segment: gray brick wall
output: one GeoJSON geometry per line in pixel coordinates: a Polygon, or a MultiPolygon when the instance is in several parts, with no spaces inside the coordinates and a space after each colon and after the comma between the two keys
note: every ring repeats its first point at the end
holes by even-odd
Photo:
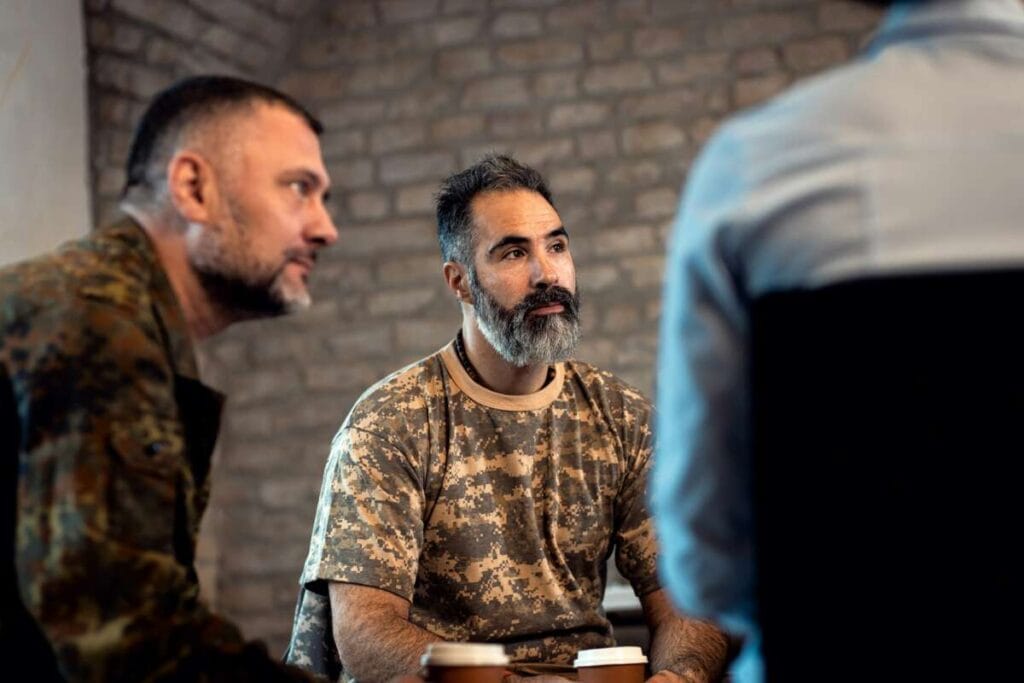
{"type": "Polygon", "coordinates": [[[232,72],[274,82],[310,105],[329,127],[322,143],[334,184],[341,238],[314,276],[315,308],[300,317],[242,325],[207,346],[204,357],[212,378],[231,393],[215,475],[215,493],[202,547],[215,604],[277,650],[284,646],[329,440],[355,399],[372,381],[444,344],[459,325],[458,310],[442,287],[430,199],[441,178],[491,150],[509,152],[540,168],[552,182],[560,212],[572,236],[584,306],[584,339],[578,355],[614,371],[649,393],[653,390],[659,298],[665,243],[688,166],[718,122],[735,109],[756,104],[793,82],[852,55],[876,22],[876,13],[844,0],[231,0],[88,0],[86,4],[90,49],[94,187],[99,220],[110,216],[131,127],[143,99],[177,76],[211,70],[232,72]]]}

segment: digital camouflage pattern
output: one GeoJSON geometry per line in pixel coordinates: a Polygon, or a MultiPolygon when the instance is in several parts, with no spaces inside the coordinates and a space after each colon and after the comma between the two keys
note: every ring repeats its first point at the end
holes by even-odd
{"type": "Polygon", "coordinates": [[[327,464],[309,552],[301,580],[308,589],[301,596],[288,660],[329,675],[337,675],[325,581],[350,582],[388,590],[412,602],[410,621],[447,640],[501,642],[514,661],[570,665],[578,649],[612,645],[611,628],[601,607],[608,559],[614,550],[617,567],[641,596],[657,589],[655,541],[644,494],[651,449],[651,406],[644,397],[609,374],[582,362],[558,363],[555,378],[537,394],[505,397],[472,382],[449,347],[384,379],[362,396],[336,435],[327,464]]]}
{"type": "Polygon", "coordinates": [[[182,680],[303,680],[268,657],[262,645],[245,643],[234,626],[209,612],[198,600],[198,585],[193,563],[199,522],[207,501],[209,460],[217,433],[222,397],[199,382],[194,354],[178,304],[146,234],[133,222],[125,221],[40,258],[0,270],[0,418],[2,425],[3,492],[0,621],[0,659],[10,666],[19,661],[30,680],[117,681],[182,680]]]}

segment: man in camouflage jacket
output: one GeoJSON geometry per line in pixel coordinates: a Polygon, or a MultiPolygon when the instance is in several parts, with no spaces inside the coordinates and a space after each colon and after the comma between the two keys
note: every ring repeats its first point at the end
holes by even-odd
{"type": "Polygon", "coordinates": [[[508,157],[491,157],[447,180],[437,201],[445,283],[462,305],[463,325],[455,340],[442,350],[385,378],[362,395],[336,436],[326,468],[288,660],[334,678],[376,682],[416,671],[418,657],[429,643],[441,640],[502,642],[513,660],[509,675],[570,675],[577,650],[612,646],[611,628],[601,606],[610,555],[638,594],[652,633],[651,666],[656,681],[712,681],[722,675],[728,643],[717,629],[672,613],[656,576],[656,546],[644,496],[651,452],[651,406],[641,394],[610,374],[570,357],[579,337],[578,300],[568,237],[541,176],[508,157]]]}
{"type": "Polygon", "coordinates": [[[317,251],[337,238],[322,201],[327,179],[319,152],[319,124],[289,98],[268,88],[232,78],[201,77],[187,80],[159,94],[143,118],[133,144],[123,205],[130,217],[50,254],[0,271],[0,449],[3,464],[0,569],[0,660],[25,672],[26,680],[119,681],[305,680],[307,675],[270,659],[261,643],[245,642],[236,627],[200,603],[194,563],[197,531],[208,498],[210,458],[217,434],[222,397],[199,382],[193,343],[236,321],[280,313],[309,304],[304,281],[317,251]],[[246,139],[273,138],[257,147],[246,139]]]}

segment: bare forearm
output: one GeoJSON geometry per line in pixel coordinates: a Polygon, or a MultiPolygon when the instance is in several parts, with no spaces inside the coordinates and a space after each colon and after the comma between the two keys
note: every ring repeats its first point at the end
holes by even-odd
{"type": "Polygon", "coordinates": [[[713,625],[698,620],[676,617],[662,622],[652,635],[651,652],[651,669],[655,672],[667,670],[676,673],[689,683],[711,683],[720,680],[725,671],[728,659],[729,645],[728,637],[713,625]]]}
{"type": "Polygon", "coordinates": [[[347,673],[362,682],[374,683],[416,673],[419,668],[419,657],[429,644],[443,639],[409,622],[410,605],[406,600],[382,590],[364,586],[336,583],[330,583],[329,590],[333,620],[333,635],[342,664],[347,673]]]}

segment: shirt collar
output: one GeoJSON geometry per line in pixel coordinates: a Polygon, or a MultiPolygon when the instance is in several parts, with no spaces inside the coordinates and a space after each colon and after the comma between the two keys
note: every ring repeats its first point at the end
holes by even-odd
{"type": "Polygon", "coordinates": [[[939,34],[960,33],[1008,33],[1024,38],[1024,7],[1019,0],[933,0],[921,2],[911,0],[897,3],[889,10],[869,45],[869,52],[873,52],[895,42],[924,38],[939,34]]]}

